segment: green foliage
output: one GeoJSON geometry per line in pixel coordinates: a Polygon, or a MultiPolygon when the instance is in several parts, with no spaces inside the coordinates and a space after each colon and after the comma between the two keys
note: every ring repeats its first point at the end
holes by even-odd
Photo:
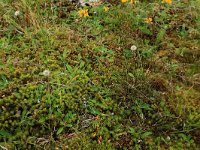
{"type": "Polygon", "coordinates": [[[200,36],[199,29],[200,22],[197,4],[200,0],[184,1],[173,1],[172,5],[160,3],[162,1],[137,1],[133,4],[113,1],[90,7],[79,8],[68,1],[25,0],[13,1],[4,0],[0,5],[0,84],[0,147],[7,149],[138,149],[199,149],[200,123],[199,99],[200,91],[199,86],[200,78],[199,71],[200,45],[199,40],[200,36]],[[88,9],[88,17],[79,16],[79,9],[88,9]]]}

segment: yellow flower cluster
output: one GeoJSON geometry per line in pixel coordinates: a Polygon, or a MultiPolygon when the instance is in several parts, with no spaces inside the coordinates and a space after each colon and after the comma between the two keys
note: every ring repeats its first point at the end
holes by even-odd
{"type": "Polygon", "coordinates": [[[162,0],[162,3],[172,4],[172,0],[162,0]]]}
{"type": "Polygon", "coordinates": [[[145,19],[145,23],[150,24],[152,24],[152,20],[153,21],[151,17],[145,19]]]}
{"type": "Polygon", "coordinates": [[[104,10],[106,13],[109,9],[109,7],[105,6],[104,9],[104,10]]]}
{"type": "Polygon", "coordinates": [[[128,2],[128,0],[121,0],[122,3],[124,3],[128,2]]]}
{"type": "MultiPolygon", "coordinates": [[[[125,3],[129,1],[129,0],[121,0],[122,3],[125,3]]],[[[133,5],[134,0],[130,0],[131,5],[132,3],[133,5]]]]}
{"type": "Polygon", "coordinates": [[[85,9],[83,9],[79,11],[79,16],[81,17],[85,17],[89,16],[88,11],[88,9],[83,10],[85,9]]]}

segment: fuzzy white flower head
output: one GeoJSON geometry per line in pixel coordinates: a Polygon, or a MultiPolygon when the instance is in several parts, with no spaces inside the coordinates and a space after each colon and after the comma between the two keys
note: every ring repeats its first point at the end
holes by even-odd
{"type": "Polygon", "coordinates": [[[40,100],[38,98],[37,103],[40,103],[40,100]]]}
{"type": "Polygon", "coordinates": [[[138,48],[134,45],[132,45],[131,48],[132,51],[136,51],[137,49],[138,48]]]}
{"type": "Polygon", "coordinates": [[[15,17],[19,16],[21,12],[18,10],[16,11],[15,11],[14,15],[15,17]]]}
{"type": "Polygon", "coordinates": [[[168,135],[167,138],[167,140],[170,140],[171,139],[168,135]]]}
{"type": "Polygon", "coordinates": [[[50,71],[48,70],[44,70],[42,74],[42,75],[47,76],[49,76],[50,75],[50,71]]]}

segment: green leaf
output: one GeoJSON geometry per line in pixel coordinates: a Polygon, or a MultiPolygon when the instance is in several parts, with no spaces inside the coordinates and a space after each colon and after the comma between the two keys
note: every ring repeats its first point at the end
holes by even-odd
{"type": "Polygon", "coordinates": [[[141,138],[143,139],[151,135],[153,133],[151,132],[146,132],[142,134],[141,138]]]}
{"type": "Polygon", "coordinates": [[[124,49],[123,53],[126,58],[129,59],[133,57],[133,52],[132,51],[128,49],[124,49]]]}
{"type": "Polygon", "coordinates": [[[66,64],[67,69],[70,73],[71,72],[73,71],[72,67],[68,64],[66,64]]]}
{"type": "Polygon", "coordinates": [[[10,137],[11,135],[9,132],[3,129],[1,129],[0,132],[0,137],[10,137]]]}
{"type": "Polygon", "coordinates": [[[85,62],[83,61],[81,61],[80,66],[80,68],[83,68],[85,64],[85,62]]]}
{"type": "Polygon", "coordinates": [[[72,127],[74,125],[70,124],[67,124],[66,127],[72,127]]]}
{"type": "Polygon", "coordinates": [[[134,75],[132,73],[128,73],[128,75],[133,78],[134,78],[134,75]]]}
{"type": "Polygon", "coordinates": [[[138,28],[144,33],[148,35],[152,35],[152,33],[146,26],[142,26],[138,28]]]}
{"type": "Polygon", "coordinates": [[[64,127],[60,127],[57,132],[57,136],[58,135],[64,130],[64,127]]]}
{"type": "Polygon", "coordinates": [[[46,119],[43,117],[42,116],[39,120],[39,123],[42,124],[44,123],[46,119]]]}
{"type": "Polygon", "coordinates": [[[133,128],[129,128],[130,132],[129,130],[129,133],[134,134],[135,133],[135,129],[133,128]]]}
{"type": "Polygon", "coordinates": [[[141,106],[142,109],[147,110],[152,110],[149,104],[145,103],[144,102],[141,106]]]}
{"type": "Polygon", "coordinates": [[[0,89],[6,88],[5,87],[8,85],[8,81],[4,75],[0,75],[0,89]]]}
{"type": "Polygon", "coordinates": [[[166,30],[165,29],[161,29],[158,33],[156,39],[156,43],[159,43],[163,38],[166,32],[166,30]]]}

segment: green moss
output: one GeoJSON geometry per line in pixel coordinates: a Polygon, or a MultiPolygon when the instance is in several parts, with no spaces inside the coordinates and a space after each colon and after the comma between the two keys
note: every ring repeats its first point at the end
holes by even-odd
{"type": "Polygon", "coordinates": [[[0,143],[8,149],[95,149],[198,149],[200,132],[199,91],[199,28],[200,20],[198,16],[200,10],[197,6],[198,0],[183,2],[173,1],[172,5],[163,4],[159,1],[141,1],[132,5],[128,3],[123,4],[112,1],[110,9],[105,13],[104,9],[105,3],[95,7],[86,7],[89,11],[89,17],[83,18],[79,17],[77,8],[67,2],[62,3],[41,1],[37,0],[33,2],[21,0],[17,2],[8,1],[4,0],[0,9],[0,19],[2,31],[0,35],[0,88],[0,143]],[[145,23],[145,18],[152,18],[152,23],[145,23]],[[20,16],[13,16],[16,10],[20,11],[20,16]],[[44,77],[43,70],[49,70],[49,74],[44,77]],[[137,46],[136,50],[131,50],[132,45],[137,46]]]}

